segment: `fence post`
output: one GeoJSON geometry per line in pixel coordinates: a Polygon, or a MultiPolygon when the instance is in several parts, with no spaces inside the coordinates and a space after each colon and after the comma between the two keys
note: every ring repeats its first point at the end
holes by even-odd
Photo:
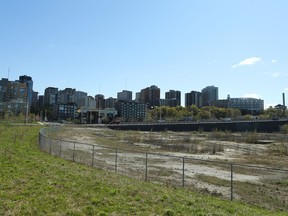
{"type": "Polygon", "coordinates": [[[61,153],[62,149],[62,141],[60,139],[60,145],[59,156],[61,159],[61,155],[62,151],[61,153]]]}
{"type": "Polygon", "coordinates": [[[41,150],[44,150],[43,143],[41,141],[41,134],[39,131],[39,135],[37,136],[39,136],[38,140],[38,144],[41,150]]]}
{"type": "Polygon", "coordinates": [[[51,138],[48,138],[50,142],[49,143],[49,153],[51,156],[52,152],[52,143],[51,138]]]}
{"type": "Polygon", "coordinates": [[[75,153],[76,145],[74,141],[73,152],[73,162],[75,162],[75,153]]]}
{"type": "Polygon", "coordinates": [[[116,149],[115,156],[115,173],[117,173],[117,161],[118,153],[118,149],[116,149]]]}
{"type": "Polygon", "coordinates": [[[230,166],[231,170],[231,202],[233,199],[233,165],[231,162],[230,166]]]}
{"type": "Polygon", "coordinates": [[[95,150],[95,146],[93,144],[92,155],[92,166],[94,166],[94,159],[95,155],[94,150],[95,150]]]}
{"type": "Polygon", "coordinates": [[[146,153],[145,167],[145,181],[147,181],[148,177],[148,153],[146,153]]]}
{"type": "Polygon", "coordinates": [[[184,189],[185,185],[185,157],[183,157],[183,167],[182,180],[182,186],[184,189]]]}

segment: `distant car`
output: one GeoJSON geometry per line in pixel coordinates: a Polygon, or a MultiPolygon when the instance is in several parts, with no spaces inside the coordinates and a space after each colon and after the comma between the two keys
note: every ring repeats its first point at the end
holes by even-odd
{"type": "Polygon", "coordinates": [[[231,120],[231,118],[224,118],[223,121],[226,122],[230,122],[231,120]]]}

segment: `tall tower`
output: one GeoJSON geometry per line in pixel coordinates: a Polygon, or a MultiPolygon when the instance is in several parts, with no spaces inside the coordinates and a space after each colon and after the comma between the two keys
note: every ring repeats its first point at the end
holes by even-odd
{"type": "Polygon", "coordinates": [[[181,105],[181,91],[175,90],[170,90],[170,91],[165,93],[165,99],[168,100],[174,100],[176,103],[172,105],[179,106],[181,105]]]}
{"type": "Polygon", "coordinates": [[[197,106],[198,107],[202,107],[203,103],[202,97],[202,93],[200,92],[194,91],[189,92],[191,93],[186,93],[185,96],[185,106],[187,107],[193,105],[197,106]]]}
{"type": "Polygon", "coordinates": [[[159,106],[160,98],[160,88],[159,88],[155,85],[153,85],[151,86],[141,90],[140,95],[140,102],[146,104],[148,104],[147,105],[149,109],[154,107],[155,106],[159,106]]]}
{"type": "Polygon", "coordinates": [[[33,81],[31,77],[26,75],[21,76],[19,78],[19,82],[21,83],[25,83],[27,88],[27,94],[29,107],[31,106],[33,97],[33,81]]]}
{"type": "Polygon", "coordinates": [[[117,100],[120,101],[132,101],[132,91],[124,90],[122,92],[118,92],[117,95],[117,100]]]}
{"type": "Polygon", "coordinates": [[[286,109],[285,102],[285,93],[283,93],[282,96],[283,100],[283,104],[284,110],[286,109]]]}
{"type": "Polygon", "coordinates": [[[208,86],[203,89],[202,89],[203,105],[204,106],[209,106],[210,104],[210,102],[218,100],[218,87],[216,87],[212,85],[213,86],[208,86]]]}
{"type": "Polygon", "coordinates": [[[44,104],[47,105],[52,105],[57,104],[58,90],[58,88],[53,87],[49,87],[45,89],[44,98],[44,104]]]}

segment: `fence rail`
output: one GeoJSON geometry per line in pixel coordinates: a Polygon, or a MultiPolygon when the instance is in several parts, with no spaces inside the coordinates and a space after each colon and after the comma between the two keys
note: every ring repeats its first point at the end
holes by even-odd
{"type": "Polygon", "coordinates": [[[161,183],[174,186],[191,188],[205,192],[231,200],[236,199],[244,201],[273,209],[288,211],[288,170],[286,169],[229,163],[221,161],[205,160],[189,157],[181,157],[177,156],[146,152],[139,152],[125,149],[111,148],[104,146],[77,142],[67,140],[55,139],[49,136],[46,130],[51,130],[51,128],[43,128],[39,134],[39,145],[40,149],[50,154],[69,160],[86,164],[101,169],[107,170],[146,181],[161,183]]]}

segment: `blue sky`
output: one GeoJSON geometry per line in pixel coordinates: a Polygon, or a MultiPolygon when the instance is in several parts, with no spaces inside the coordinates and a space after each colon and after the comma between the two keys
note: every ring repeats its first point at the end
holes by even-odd
{"type": "Polygon", "coordinates": [[[106,98],[117,96],[117,92],[127,89],[133,91],[133,95],[142,89],[155,84],[161,89],[161,96],[171,89],[182,91],[182,104],[184,100],[184,94],[193,90],[200,91],[205,87],[211,85],[219,87],[219,99],[225,99],[229,93],[231,97],[244,97],[250,96],[263,99],[266,107],[282,103],[282,92],[288,93],[288,30],[287,26],[288,14],[288,0],[205,0],[98,0],[0,0],[0,78],[7,78],[10,67],[9,80],[15,80],[21,75],[28,75],[33,78],[35,91],[43,94],[46,87],[57,87],[61,89],[69,87],[84,91],[93,96],[99,93],[104,94],[106,98]]]}

